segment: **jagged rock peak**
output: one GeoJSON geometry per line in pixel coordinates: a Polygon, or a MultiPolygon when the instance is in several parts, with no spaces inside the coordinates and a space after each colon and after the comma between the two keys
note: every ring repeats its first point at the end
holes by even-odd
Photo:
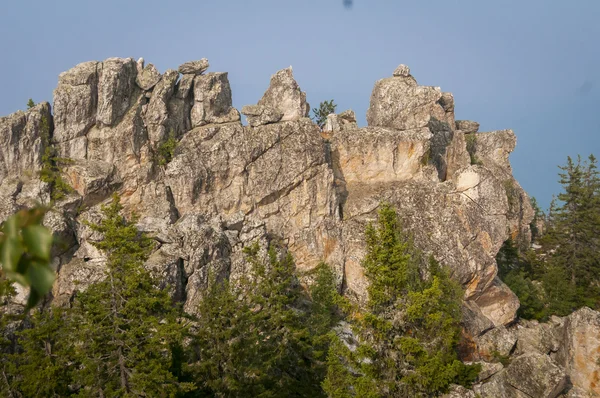
{"type": "Polygon", "coordinates": [[[407,77],[411,76],[410,73],[410,69],[407,65],[401,64],[394,70],[393,75],[395,77],[407,77]]]}
{"type": "Polygon", "coordinates": [[[204,73],[209,67],[209,63],[207,58],[203,58],[196,61],[190,61],[183,64],[179,66],[178,71],[182,74],[188,74],[199,75],[204,73]]]}
{"type": "Polygon", "coordinates": [[[296,120],[307,116],[310,110],[310,106],[306,101],[306,93],[302,91],[293,76],[292,66],[275,73],[271,78],[269,87],[264,94],[262,98],[258,101],[258,105],[269,107],[283,114],[281,120],[284,121],[296,120]]]}

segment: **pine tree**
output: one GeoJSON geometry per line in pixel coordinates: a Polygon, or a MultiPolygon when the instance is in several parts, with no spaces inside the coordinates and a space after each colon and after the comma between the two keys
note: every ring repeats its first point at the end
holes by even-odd
{"type": "Polygon", "coordinates": [[[457,359],[456,348],[460,333],[460,307],[462,292],[459,286],[450,279],[448,272],[432,258],[428,260],[415,248],[410,238],[402,232],[396,213],[388,204],[382,204],[376,226],[370,225],[366,231],[367,252],[363,264],[366,275],[369,280],[367,311],[355,310],[351,317],[359,341],[356,349],[352,350],[339,343],[334,344],[328,360],[328,373],[324,386],[329,396],[343,397],[360,396],[409,396],[413,397],[428,396],[445,391],[451,383],[471,384],[477,376],[478,368],[464,365],[457,359]],[[348,387],[339,387],[340,380],[346,380],[348,387]]]}
{"type": "MultiPolygon", "coordinates": [[[[323,378],[323,367],[318,364],[319,358],[324,357],[324,334],[329,332],[331,321],[326,318],[331,301],[305,306],[306,298],[294,274],[295,265],[290,254],[279,255],[274,244],[269,247],[267,262],[261,258],[258,244],[254,244],[245,250],[249,273],[234,284],[227,281],[214,281],[198,308],[198,318],[193,337],[194,357],[188,371],[194,375],[199,388],[195,396],[250,396],[265,397],[322,396],[321,382],[323,378]],[[318,315],[311,319],[310,308],[317,308],[318,315]]],[[[313,290],[316,300],[327,300],[331,298],[324,287],[313,290]]]]}
{"type": "Polygon", "coordinates": [[[18,350],[8,357],[8,365],[5,369],[5,376],[9,381],[9,390],[27,396],[61,397],[73,394],[75,390],[70,387],[72,383],[71,374],[73,370],[71,362],[74,347],[70,338],[67,325],[69,321],[65,311],[58,309],[50,310],[46,309],[29,316],[23,321],[26,326],[23,330],[17,333],[18,350]]]}
{"type": "Polygon", "coordinates": [[[312,118],[319,127],[323,128],[327,120],[328,115],[334,113],[336,109],[337,105],[333,103],[333,99],[329,101],[324,101],[319,104],[319,108],[313,108],[312,112],[314,113],[312,118]]]}
{"type": "MultiPolygon", "coordinates": [[[[597,167],[597,159],[591,154],[587,161],[582,163],[579,156],[576,163],[569,157],[566,165],[561,167],[560,180],[564,191],[558,195],[558,204],[551,212],[551,221],[548,232],[542,240],[545,250],[548,255],[548,270],[552,272],[553,278],[545,278],[555,280],[558,274],[563,274],[574,292],[562,292],[570,296],[577,297],[571,309],[584,305],[599,308],[600,302],[600,179],[597,167]]],[[[545,289],[556,289],[556,286],[545,285],[545,289]]],[[[562,306],[561,313],[569,310],[562,306]]]]}
{"type": "Polygon", "coordinates": [[[184,329],[178,320],[178,312],[171,302],[166,290],[160,290],[148,271],[142,267],[152,247],[152,241],[137,229],[134,222],[128,221],[120,214],[122,208],[119,197],[115,194],[111,203],[102,207],[104,218],[99,224],[89,224],[92,229],[102,234],[104,239],[94,245],[106,254],[108,271],[104,281],[90,286],[76,298],[71,315],[70,337],[75,343],[73,359],[76,364],[73,370],[73,384],[81,386],[79,394],[85,396],[119,397],[155,395],[158,390],[161,396],[174,396],[178,393],[190,389],[191,385],[179,382],[172,372],[173,350],[182,340],[184,329]]]}

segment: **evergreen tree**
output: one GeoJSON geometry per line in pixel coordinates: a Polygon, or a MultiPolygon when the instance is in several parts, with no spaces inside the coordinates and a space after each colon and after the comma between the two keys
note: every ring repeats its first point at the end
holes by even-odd
{"type": "MultiPolygon", "coordinates": [[[[294,263],[290,254],[280,255],[272,244],[268,251],[268,260],[264,262],[259,254],[259,246],[255,244],[245,249],[250,273],[234,284],[227,281],[214,281],[198,308],[198,319],[193,336],[193,344],[195,355],[188,371],[194,375],[199,389],[194,396],[268,397],[322,396],[321,382],[324,370],[318,362],[326,350],[324,334],[329,332],[332,321],[327,314],[332,312],[331,306],[333,294],[328,293],[326,286],[312,288],[316,303],[305,306],[306,299],[299,284],[294,275],[294,263]],[[311,308],[316,309],[314,317],[310,314],[311,308]]],[[[333,280],[322,271],[326,284],[333,280]]]]}
{"type": "Polygon", "coordinates": [[[342,343],[335,343],[328,359],[328,373],[324,386],[329,396],[341,397],[364,396],[428,396],[446,391],[451,383],[471,384],[475,379],[479,368],[464,365],[457,359],[456,348],[460,334],[460,307],[462,292],[458,284],[450,279],[447,270],[443,268],[433,259],[426,260],[402,231],[395,211],[388,204],[382,204],[376,226],[370,225],[366,232],[367,253],[363,265],[370,284],[368,290],[368,311],[356,311],[351,317],[359,342],[357,348],[351,350],[342,343]],[[346,387],[339,386],[344,379],[346,387]]]}
{"type": "Polygon", "coordinates": [[[181,342],[184,330],[178,319],[178,313],[165,290],[160,290],[148,271],[142,267],[152,248],[152,242],[146,235],[138,231],[133,221],[127,221],[120,213],[122,209],[119,196],[115,194],[111,203],[102,207],[104,218],[99,224],[88,224],[92,229],[102,234],[104,239],[94,244],[107,255],[107,271],[106,280],[90,286],[76,298],[72,312],[72,321],[71,338],[76,341],[74,358],[77,365],[73,371],[73,382],[82,387],[79,395],[88,396],[120,397],[153,395],[160,391],[161,396],[173,396],[190,388],[188,384],[180,383],[172,373],[173,348],[181,342]]]}
{"type": "Polygon", "coordinates": [[[24,322],[25,328],[17,334],[19,347],[16,353],[7,356],[8,362],[4,374],[8,383],[10,393],[17,397],[16,392],[26,397],[60,397],[72,395],[75,390],[71,388],[73,368],[71,362],[73,346],[67,324],[69,320],[64,310],[54,309],[53,311],[47,310],[40,311],[28,317],[24,322]]]}
{"type": "Polygon", "coordinates": [[[318,126],[322,129],[327,121],[327,116],[335,112],[337,106],[332,100],[328,101],[327,100],[320,103],[318,108],[313,108],[312,112],[314,113],[312,118],[318,126]]]}
{"type": "MultiPolygon", "coordinates": [[[[591,154],[587,162],[582,162],[579,156],[576,163],[569,157],[566,165],[561,167],[560,180],[564,191],[558,195],[558,204],[551,212],[551,222],[547,233],[542,240],[543,245],[548,258],[548,264],[547,268],[553,277],[547,276],[546,281],[555,280],[560,273],[565,277],[568,284],[561,283],[563,290],[562,294],[568,297],[576,297],[569,310],[562,305],[560,313],[568,312],[582,305],[600,308],[600,179],[597,167],[597,159],[591,154]]],[[[544,283],[545,289],[554,291],[558,286],[544,283]]]]}

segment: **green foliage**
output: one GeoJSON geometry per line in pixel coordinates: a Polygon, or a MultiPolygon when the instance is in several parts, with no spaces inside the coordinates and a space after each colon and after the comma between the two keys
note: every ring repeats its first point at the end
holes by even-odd
{"type": "Polygon", "coordinates": [[[478,158],[476,155],[476,149],[477,137],[476,133],[472,133],[470,134],[465,134],[466,146],[467,152],[469,153],[470,157],[470,161],[472,165],[479,165],[483,164],[478,158]]]}
{"type": "Polygon", "coordinates": [[[324,387],[331,396],[343,397],[362,396],[359,392],[364,387],[373,396],[428,396],[446,391],[451,383],[461,383],[468,386],[476,379],[479,369],[465,365],[457,359],[456,348],[460,334],[460,307],[462,292],[458,284],[450,279],[448,272],[432,258],[426,259],[414,246],[410,238],[402,232],[395,212],[388,204],[383,204],[380,209],[377,224],[368,226],[366,233],[367,252],[363,265],[370,283],[368,304],[369,312],[356,310],[351,319],[359,339],[358,348],[353,352],[341,343],[335,343],[328,359],[328,372],[324,387]]]}
{"type": "Polygon", "coordinates": [[[530,203],[534,211],[534,217],[530,224],[530,228],[532,235],[532,241],[537,240],[540,236],[542,231],[539,231],[538,226],[538,222],[545,220],[545,215],[539,206],[535,197],[530,197],[530,203]]]}
{"type": "Polygon", "coordinates": [[[158,165],[164,166],[168,164],[172,159],[176,150],[178,143],[172,130],[171,130],[166,140],[159,145],[156,152],[156,157],[158,165]]]}
{"type": "MultiPolygon", "coordinates": [[[[51,251],[53,240],[52,233],[41,224],[47,210],[40,207],[28,210],[22,210],[11,216],[2,224],[0,239],[0,260],[3,275],[9,280],[31,289],[27,304],[27,309],[31,308],[37,304],[41,298],[49,292],[55,279],[55,273],[51,266],[51,251]]],[[[3,282],[2,292],[8,292],[11,288],[6,286],[7,282],[3,282]]]]}
{"type": "Polygon", "coordinates": [[[136,229],[135,225],[122,216],[119,197],[115,195],[111,204],[102,207],[104,218],[99,224],[88,224],[93,230],[102,234],[104,239],[95,245],[107,255],[107,271],[105,280],[91,285],[76,296],[71,308],[63,311],[57,309],[32,317],[31,325],[18,335],[19,350],[12,355],[9,376],[10,388],[26,396],[62,396],[66,395],[116,397],[153,396],[160,390],[160,396],[172,397],[190,390],[194,387],[177,379],[175,350],[183,340],[185,329],[179,319],[180,313],[173,305],[165,290],[160,290],[149,273],[143,266],[152,245],[151,240],[136,229]]]}
{"type": "Polygon", "coordinates": [[[303,304],[307,299],[294,275],[294,262],[289,254],[279,255],[274,244],[269,247],[266,261],[261,257],[258,243],[245,249],[249,273],[234,284],[227,281],[218,281],[213,278],[208,291],[197,309],[198,317],[193,337],[194,357],[188,371],[193,375],[199,388],[197,396],[259,396],[263,397],[300,396],[318,397],[323,395],[320,384],[324,377],[324,362],[329,342],[327,336],[334,321],[336,296],[333,274],[324,264],[318,267],[315,285],[311,289],[313,300],[307,309],[303,304]]]}
{"type": "Polygon", "coordinates": [[[31,109],[32,108],[36,105],[34,101],[30,98],[27,103],[27,109],[31,109]]]}
{"type": "Polygon", "coordinates": [[[40,134],[44,151],[40,173],[40,180],[49,184],[50,188],[50,194],[52,201],[62,200],[68,194],[73,192],[73,188],[62,178],[62,171],[61,166],[72,162],[68,159],[59,157],[55,146],[50,141],[50,129],[47,118],[43,115],[40,125],[40,134]]]}
{"type": "Polygon", "coordinates": [[[513,181],[510,179],[503,182],[504,189],[507,196],[509,207],[509,212],[516,213],[520,211],[520,198],[519,193],[513,181]]]}
{"type": "Polygon", "coordinates": [[[73,383],[84,386],[85,395],[120,396],[135,396],[161,391],[164,396],[171,396],[190,389],[190,385],[178,381],[171,371],[174,346],[181,342],[185,330],[178,319],[179,313],[173,305],[166,290],[160,290],[148,271],[142,266],[152,247],[152,242],[145,234],[138,231],[134,223],[135,219],[128,221],[120,214],[122,209],[119,197],[115,194],[111,203],[101,207],[104,217],[99,224],[88,224],[92,229],[103,235],[103,239],[94,245],[106,254],[108,271],[104,281],[89,286],[85,292],[79,294],[74,304],[72,315],[77,328],[70,331],[71,338],[77,342],[74,362],[79,364],[73,371],[73,383]]]}
{"type": "Polygon", "coordinates": [[[503,366],[507,367],[510,363],[510,355],[504,355],[495,350],[491,353],[495,362],[501,363],[503,366]]]}
{"type": "Polygon", "coordinates": [[[314,113],[312,118],[319,127],[323,128],[327,120],[327,116],[335,112],[337,105],[332,100],[328,101],[324,101],[319,104],[319,108],[313,108],[312,112],[314,113]]]}
{"type": "Polygon", "coordinates": [[[542,237],[536,228],[532,228],[532,233],[542,246],[539,254],[531,250],[521,253],[510,240],[505,243],[496,257],[499,268],[499,275],[518,296],[521,303],[519,314],[522,318],[543,320],[552,315],[565,316],[583,305],[598,309],[600,305],[600,181],[595,158],[592,154],[585,163],[579,157],[576,163],[569,157],[566,166],[561,166],[560,180],[564,190],[558,197],[558,202],[553,199],[548,216],[541,211],[533,198],[532,203],[535,213],[532,227],[540,217],[546,220],[547,230],[542,237]]]}
{"type": "Polygon", "coordinates": [[[73,329],[74,325],[67,325],[68,319],[62,310],[56,309],[52,311],[38,312],[28,319],[28,327],[16,334],[20,348],[18,352],[7,357],[7,363],[4,368],[5,375],[9,375],[9,391],[14,392],[18,391],[24,396],[58,397],[71,395],[73,391],[69,386],[72,376],[72,367],[69,359],[73,353],[73,346],[70,341],[70,336],[64,332],[73,329]]]}
{"type": "Polygon", "coordinates": [[[587,161],[583,163],[579,157],[576,163],[569,157],[565,166],[561,167],[560,182],[563,186],[564,191],[558,195],[559,205],[553,210],[550,224],[547,232],[541,243],[550,254],[548,258],[548,268],[564,270],[566,278],[572,286],[577,297],[578,306],[585,305],[600,309],[600,179],[597,167],[597,159],[591,154],[587,161]]]}

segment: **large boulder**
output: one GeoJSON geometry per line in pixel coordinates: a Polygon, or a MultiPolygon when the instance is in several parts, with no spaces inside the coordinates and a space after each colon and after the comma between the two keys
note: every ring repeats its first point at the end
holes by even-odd
{"type": "Polygon", "coordinates": [[[480,386],[476,387],[475,391],[480,394],[482,398],[512,397],[517,398],[537,397],[542,398],[555,398],[564,391],[567,384],[567,376],[565,372],[551,360],[549,356],[537,353],[530,353],[512,359],[510,365],[502,371],[493,376],[490,380],[480,386]]]}
{"type": "Polygon", "coordinates": [[[194,104],[191,112],[191,117],[192,127],[200,126],[213,123],[225,123],[239,121],[240,117],[239,113],[236,109],[232,107],[232,95],[227,73],[213,73],[215,72],[204,75],[199,75],[194,78],[194,104]]]}
{"type": "Polygon", "coordinates": [[[560,338],[560,345],[556,357],[556,362],[565,367],[574,390],[584,392],[590,396],[600,396],[600,312],[584,307],[566,317],[563,332],[560,338]]]}
{"type": "Polygon", "coordinates": [[[284,115],[275,109],[266,106],[258,105],[247,105],[242,108],[241,113],[247,117],[248,124],[253,127],[279,122],[284,115]]]}
{"type": "Polygon", "coordinates": [[[436,87],[419,86],[410,73],[405,71],[393,77],[377,80],[371,96],[370,106],[367,112],[367,121],[369,126],[386,127],[402,130],[414,129],[426,127],[432,117],[442,120],[446,120],[446,112],[438,101],[443,97],[440,89],[436,87]]]}
{"type": "Polygon", "coordinates": [[[293,76],[292,68],[290,67],[279,71],[271,77],[270,86],[258,102],[258,105],[269,107],[283,114],[281,121],[288,121],[295,120],[300,118],[307,117],[310,110],[310,106],[306,101],[306,93],[301,90],[293,76]]]}
{"type": "Polygon", "coordinates": [[[209,67],[209,63],[207,58],[203,58],[196,61],[190,61],[183,64],[179,66],[178,71],[182,74],[199,75],[205,72],[209,67]]]}
{"type": "Polygon", "coordinates": [[[143,69],[139,70],[136,79],[136,83],[141,89],[146,91],[151,89],[158,83],[161,78],[161,75],[157,69],[153,64],[147,64],[143,69]]]}

